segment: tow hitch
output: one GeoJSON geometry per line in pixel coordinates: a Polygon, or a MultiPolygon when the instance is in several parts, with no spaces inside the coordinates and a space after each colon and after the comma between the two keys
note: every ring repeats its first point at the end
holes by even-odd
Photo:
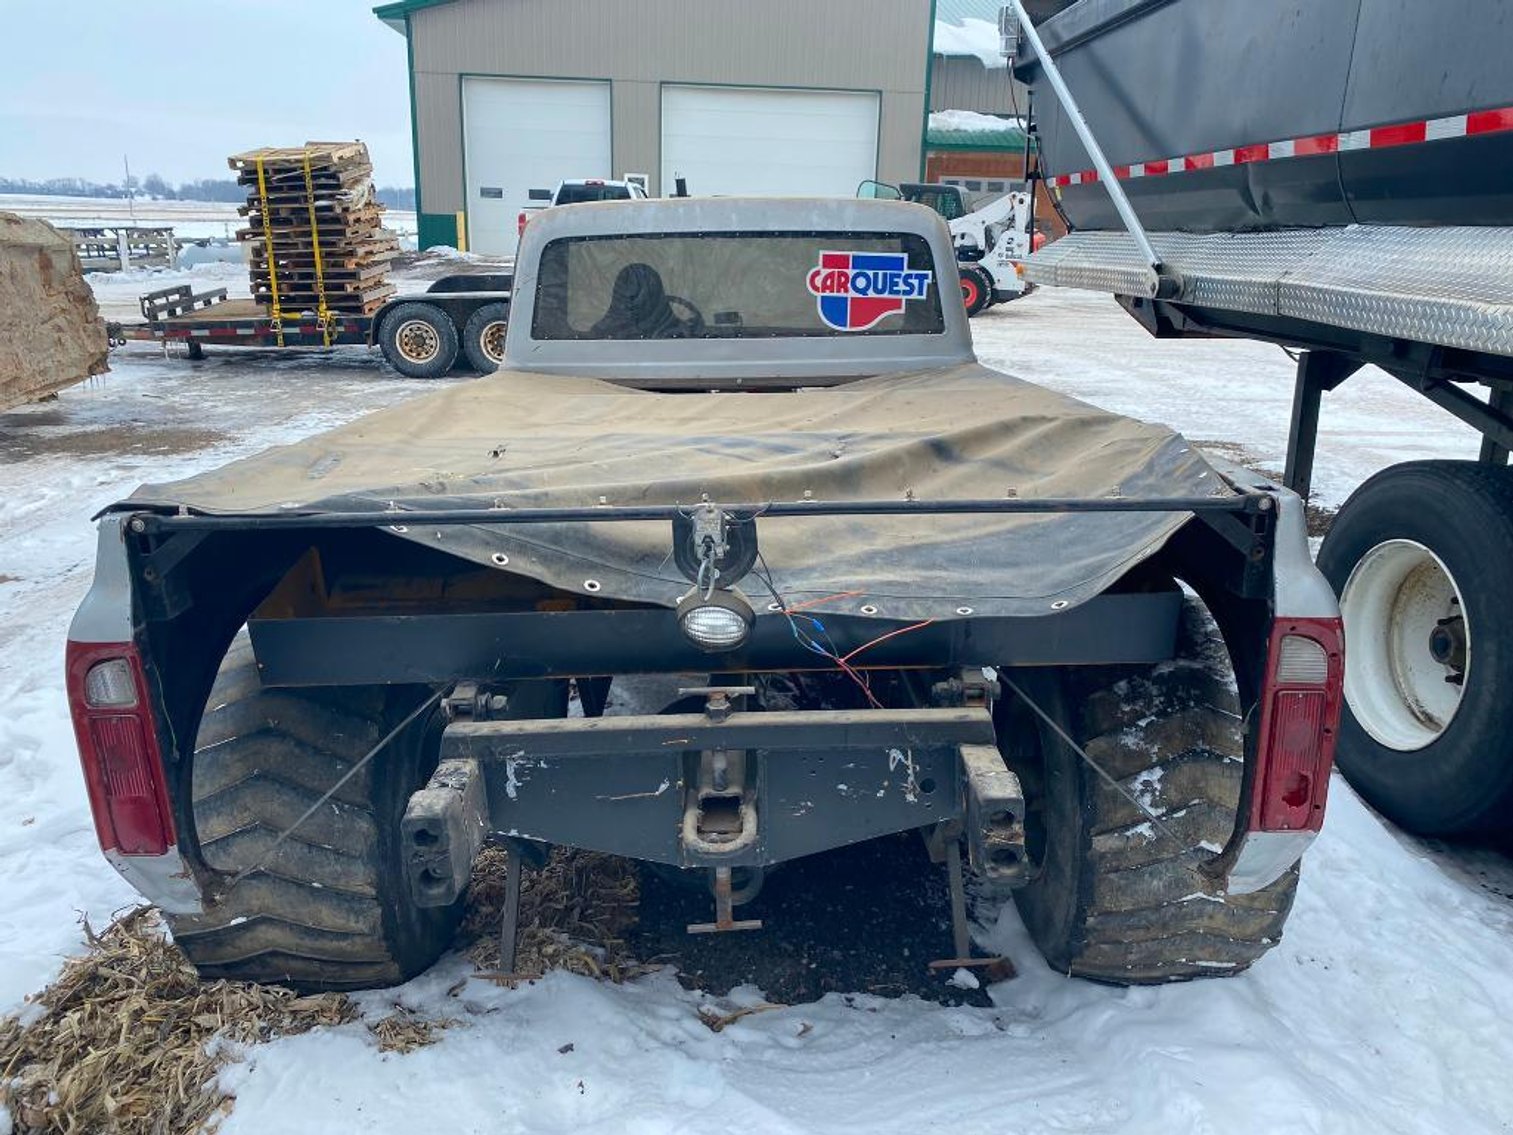
{"type": "Polygon", "coordinates": [[[735,908],[756,895],[755,881],[771,865],[895,832],[951,832],[952,870],[953,916],[958,947],[967,944],[960,858],[978,874],[1010,884],[1026,881],[1022,791],[999,752],[987,702],[934,708],[767,712],[743,708],[754,687],[702,687],[679,692],[706,699],[703,713],[564,719],[490,720],[494,700],[464,683],[445,702],[451,722],[443,732],[439,767],[426,786],[411,796],[400,828],[409,885],[418,905],[454,903],[467,886],[473,859],[489,836],[506,841],[511,851],[505,910],[505,960],[511,963],[520,862],[558,844],[707,872],[715,907],[713,921],[688,926],[693,934],[758,929],[761,921],[735,919],[735,908]]]}

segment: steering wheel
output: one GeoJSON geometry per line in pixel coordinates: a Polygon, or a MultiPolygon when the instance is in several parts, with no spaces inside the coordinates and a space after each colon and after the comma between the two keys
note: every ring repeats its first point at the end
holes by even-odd
{"type": "Polygon", "coordinates": [[[706,329],[706,322],[701,310],[688,299],[675,295],[669,294],[665,297],[669,305],[680,307],[687,312],[687,318],[679,318],[683,326],[683,337],[700,337],[706,329]]]}

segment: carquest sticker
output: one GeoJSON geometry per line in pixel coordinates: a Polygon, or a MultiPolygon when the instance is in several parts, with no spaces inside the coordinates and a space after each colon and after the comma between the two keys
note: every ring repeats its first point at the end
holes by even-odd
{"type": "Polygon", "coordinates": [[[827,326],[842,331],[866,331],[886,317],[903,311],[908,302],[926,299],[934,274],[929,270],[910,270],[906,253],[869,253],[838,251],[821,251],[819,265],[808,275],[808,289],[817,299],[820,317],[827,326]]]}

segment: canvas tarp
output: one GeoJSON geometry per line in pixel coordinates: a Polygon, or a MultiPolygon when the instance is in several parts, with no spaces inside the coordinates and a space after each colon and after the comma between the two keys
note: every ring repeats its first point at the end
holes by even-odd
{"type": "MultiPolygon", "coordinates": [[[[1230,491],[1203,459],[1169,429],[1117,416],[973,363],[942,370],[871,378],[832,388],[780,393],[654,393],[595,380],[506,370],[372,414],[341,428],[182,482],[142,487],[132,499],[220,513],[385,509],[394,500],[424,500],[428,508],[538,507],[715,503],[757,506],[770,501],[917,500],[1211,496],[1230,491]]],[[[1117,512],[1100,514],[768,517],[757,520],[763,555],[787,600],[850,592],[885,618],[954,617],[961,606],[980,616],[1045,614],[1086,601],[1161,547],[1190,514],[1117,512]]],[[[671,606],[689,586],[672,561],[670,522],[581,523],[540,526],[406,526],[400,535],[485,565],[507,554],[507,568],[572,592],[671,606]]],[[[756,599],[765,598],[765,588],[750,579],[741,586],[756,599]]]]}

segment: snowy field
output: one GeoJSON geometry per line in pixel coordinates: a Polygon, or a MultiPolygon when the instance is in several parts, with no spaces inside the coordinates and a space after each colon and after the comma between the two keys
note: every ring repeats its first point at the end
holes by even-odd
{"type": "MultiPolygon", "coordinates": [[[[224,1075],[238,1101],[222,1132],[415,1131],[566,1133],[874,1132],[1487,1133],[1513,1129],[1513,871],[1494,853],[1431,850],[1386,828],[1336,779],[1327,827],[1306,862],[1295,910],[1281,945],[1238,979],[1126,991],[1059,977],[1041,964],[1012,909],[980,911],[979,944],[1012,957],[1020,976],[990,989],[991,1008],[956,1008],[858,993],[751,1015],[715,1034],[696,1015],[705,999],[665,972],[617,987],[559,973],[513,991],[472,979],[467,961],[452,957],[407,987],[360,998],[375,1016],[397,1002],[456,1022],[432,1048],[382,1055],[361,1025],[342,1026],[252,1049],[224,1075]]],[[[0,418],[0,641],[0,1008],[14,1012],[82,945],[80,914],[98,927],[135,897],[97,855],[60,681],[66,623],[89,581],[94,543],[88,516],[144,481],[180,478],[435,388],[397,378],[364,350],[281,356],[211,351],[196,365],[137,343],[114,354],[112,373],[0,418]]],[[[1166,422],[1264,467],[1282,464],[1293,366],[1276,348],[1230,342],[1156,343],[1102,296],[1043,292],[974,321],[983,361],[1122,412],[1166,422]]],[[[1475,437],[1385,375],[1367,374],[1326,398],[1317,482],[1322,503],[1335,505],[1376,468],[1405,458],[1475,456],[1475,437]]],[[[141,281],[95,278],[108,317],[130,316],[141,281]]],[[[758,1002],[760,991],[744,988],[721,1004],[758,1002]]]]}
{"type": "MultiPolygon", "coordinates": [[[[234,239],[236,231],[247,223],[238,213],[237,203],[137,199],[129,202],[124,199],[8,194],[0,194],[0,210],[43,219],[62,227],[103,227],[135,224],[145,226],[172,226],[177,236],[187,239],[223,238],[234,239]]],[[[391,210],[384,214],[385,226],[411,241],[406,247],[411,247],[418,227],[415,212],[391,210]]]]}

